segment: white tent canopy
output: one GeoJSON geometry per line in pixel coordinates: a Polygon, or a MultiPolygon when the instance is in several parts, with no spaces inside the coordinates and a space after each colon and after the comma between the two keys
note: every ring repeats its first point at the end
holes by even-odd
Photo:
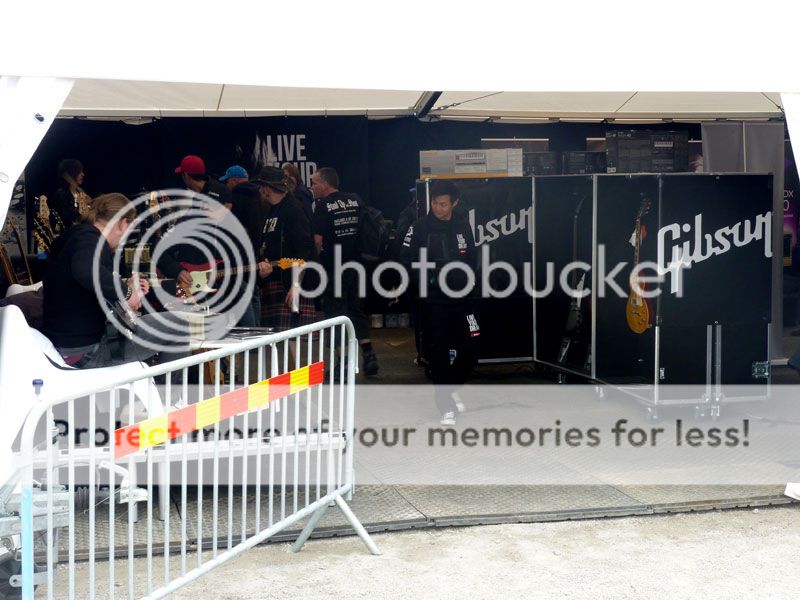
{"type": "Polygon", "coordinates": [[[141,116],[152,117],[185,116],[251,116],[349,114],[394,116],[411,114],[421,92],[409,91],[295,88],[234,85],[101,80],[77,80],[60,113],[61,116],[141,116]]]}
{"type": "MultiPolygon", "coordinates": [[[[77,80],[60,112],[60,116],[127,117],[321,115],[365,115],[369,117],[403,116],[418,113],[427,95],[421,91],[354,89],[295,88],[214,84],[103,80],[83,80],[77,80]]],[[[483,118],[528,120],[571,119],[660,119],[689,120],[723,118],[740,119],[782,117],[780,93],[734,92],[475,92],[444,92],[437,99],[428,114],[433,117],[462,119],[483,118]]]]}

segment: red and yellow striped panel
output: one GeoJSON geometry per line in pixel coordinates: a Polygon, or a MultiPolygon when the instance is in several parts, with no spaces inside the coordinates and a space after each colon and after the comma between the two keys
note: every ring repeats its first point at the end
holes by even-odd
{"type": "Polygon", "coordinates": [[[213,397],[198,403],[119,429],[115,430],[115,459],[119,459],[144,449],[164,443],[169,440],[214,424],[230,417],[242,414],[263,406],[271,402],[322,384],[324,379],[324,360],[311,365],[213,397]]]}

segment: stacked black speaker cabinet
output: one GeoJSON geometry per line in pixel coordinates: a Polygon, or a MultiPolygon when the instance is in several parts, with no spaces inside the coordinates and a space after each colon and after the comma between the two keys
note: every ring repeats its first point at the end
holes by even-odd
{"type": "MultiPolygon", "coordinates": [[[[535,359],[564,371],[627,389],[640,388],[638,393],[655,410],[659,405],[692,404],[717,416],[722,402],[766,397],[768,389],[771,280],[771,175],[708,174],[538,176],[534,182],[534,246],[537,289],[544,289],[548,267],[556,273],[556,290],[534,301],[535,359]],[[560,289],[557,279],[568,263],[578,260],[592,266],[583,286],[592,292],[579,300],[560,289]],[[637,257],[639,262],[649,261],[654,267],[641,273],[646,276],[662,275],[663,281],[644,283],[644,291],[661,290],[656,298],[644,298],[632,293],[629,278],[637,257]]],[[[580,278],[567,278],[571,288],[579,289],[580,278]]]]}

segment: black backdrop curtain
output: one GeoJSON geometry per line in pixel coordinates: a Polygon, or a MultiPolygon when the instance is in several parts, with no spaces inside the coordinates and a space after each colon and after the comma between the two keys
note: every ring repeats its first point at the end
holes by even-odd
{"type": "Polygon", "coordinates": [[[56,170],[60,159],[77,158],[83,162],[86,172],[85,188],[93,196],[114,190],[133,195],[143,190],[181,186],[180,181],[173,171],[184,154],[196,154],[204,157],[210,175],[219,176],[232,164],[241,164],[251,171],[260,162],[296,162],[305,175],[322,166],[334,166],[340,173],[343,190],[358,193],[368,202],[383,211],[387,218],[394,219],[410,201],[409,191],[419,174],[419,150],[480,148],[482,138],[549,138],[550,151],[585,150],[587,137],[603,137],[607,130],[636,128],[645,129],[686,130],[691,138],[700,139],[700,129],[698,125],[670,124],[641,126],[567,123],[532,125],[443,121],[422,122],[413,117],[369,121],[364,117],[331,116],[321,117],[214,118],[167,118],[140,125],[85,119],[60,119],[55,122],[25,170],[28,195],[52,194],[58,185],[56,170]]]}

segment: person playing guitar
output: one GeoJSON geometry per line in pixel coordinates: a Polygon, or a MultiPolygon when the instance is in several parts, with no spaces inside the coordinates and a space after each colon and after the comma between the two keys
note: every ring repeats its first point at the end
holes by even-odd
{"type": "MultiPolygon", "coordinates": [[[[158,326],[138,328],[136,334],[120,340],[109,334],[107,319],[114,313],[132,320],[124,325],[129,328],[135,326],[134,319],[150,286],[148,281],[135,276],[122,282],[115,273],[113,255],[137,214],[133,204],[121,193],[99,195],[87,214],[86,221],[71,228],[56,240],[51,250],[51,264],[43,285],[44,332],[67,362],[77,368],[94,368],[148,359],[157,352],[152,346],[163,348],[159,353],[160,361],[176,360],[187,353],[173,350],[184,338],[188,344],[188,329],[176,319],[169,320],[171,332],[157,332],[158,326]]],[[[153,320],[154,315],[145,315],[140,321],[153,320]]]]}

